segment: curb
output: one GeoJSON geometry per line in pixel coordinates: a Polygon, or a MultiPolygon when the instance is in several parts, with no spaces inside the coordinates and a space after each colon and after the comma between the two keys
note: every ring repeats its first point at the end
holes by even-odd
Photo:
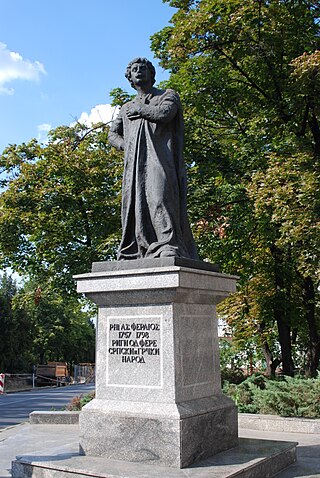
{"type": "Polygon", "coordinates": [[[12,390],[5,390],[4,394],[10,394],[14,393],[27,392],[37,390],[43,390],[48,389],[59,388],[55,386],[44,386],[42,387],[31,387],[18,389],[12,390]]]}
{"type": "Polygon", "coordinates": [[[240,428],[255,430],[276,432],[293,433],[320,434],[320,419],[288,417],[282,417],[274,415],[250,414],[238,413],[238,423],[240,428]]]}
{"type": "MultiPolygon", "coordinates": [[[[238,424],[240,428],[255,430],[277,432],[292,433],[320,434],[320,419],[284,417],[273,415],[250,414],[238,413],[238,424]]],[[[30,424],[78,424],[80,411],[34,411],[29,416],[30,424]]]]}
{"type": "Polygon", "coordinates": [[[47,412],[39,411],[33,411],[29,416],[30,424],[55,424],[59,425],[64,424],[79,424],[79,411],[45,411],[47,412]]]}

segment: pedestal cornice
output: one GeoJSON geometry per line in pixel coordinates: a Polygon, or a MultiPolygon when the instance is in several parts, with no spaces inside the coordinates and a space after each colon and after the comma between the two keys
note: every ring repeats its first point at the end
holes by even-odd
{"type": "MultiPolygon", "coordinates": [[[[74,276],[77,283],[77,291],[85,295],[99,305],[118,304],[128,303],[128,300],[140,303],[176,302],[195,303],[218,303],[236,290],[237,276],[224,274],[214,271],[175,265],[155,267],[141,267],[147,261],[129,261],[132,268],[135,262],[139,263],[140,268],[122,269],[123,266],[116,270],[117,263],[110,263],[110,270],[101,270],[74,276]]],[[[196,263],[199,261],[191,261],[196,263]]]]}

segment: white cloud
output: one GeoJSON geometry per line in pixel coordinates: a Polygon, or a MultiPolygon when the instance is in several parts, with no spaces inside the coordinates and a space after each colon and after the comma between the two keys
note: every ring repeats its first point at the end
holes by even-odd
{"type": "Polygon", "coordinates": [[[4,43],[0,42],[0,94],[13,94],[15,90],[11,87],[6,85],[16,79],[31,81],[38,81],[41,74],[45,74],[46,72],[43,64],[38,61],[31,62],[30,60],[24,59],[19,53],[10,51],[4,43]]]}
{"type": "Polygon", "coordinates": [[[114,107],[109,104],[100,104],[91,109],[90,113],[82,112],[78,120],[78,122],[83,124],[89,127],[93,124],[99,123],[100,122],[107,123],[113,120],[117,115],[119,111],[120,107],[114,107]]]}
{"type": "MultiPolygon", "coordinates": [[[[114,107],[109,104],[100,104],[91,109],[90,113],[82,112],[77,122],[85,125],[89,128],[94,124],[101,122],[108,123],[112,121],[119,113],[120,107],[114,107]]],[[[52,125],[48,123],[44,123],[37,126],[38,133],[37,137],[37,141],[43,144],[47,144],[48,140],[47,133],[52,129],[52,125]]],[[[72,122],[69,126],[75,126],[76,122],[72,122]]]]}
{"type": "MultiPolygon", "coordinates": [[[[98,105],[91,109],[90,113],[82,112],[77,122],[85,125],[89,128],[94,124],[103,122],[104,123],[108,123],[114,119],[118,114],[120,110],[119,106],[112,106],[108,104],[103,105],[98,105]]],[[[48,132],[52,129],[52,125],[48,123],[38,124],[37,128],[38,132],[37,139],[39,143],[46,144],[48,143],[48,132]]],[[[69,126],[75,126],[76,122],[72,122],[69,126]]]]}
{"type": "Polygon", "coordinates": [[[51,124],[45,123],[37,126],[38,131],[37,140],[41,143],[46,144],[48,140],[47,134],[52,128],[51,124]]]}

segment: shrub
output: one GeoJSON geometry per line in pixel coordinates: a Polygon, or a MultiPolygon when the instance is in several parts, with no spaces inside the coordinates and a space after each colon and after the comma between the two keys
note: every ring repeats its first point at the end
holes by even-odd
{"type": "Polygon", "coordinates": [[[256,390],[265,388],[266,379],[263,375],[259,374],[257,375],[253,375],[248,378],[238,385],[225,382],[223,389],[224,393],[233,399],[238,407],[239,412],[244,413],[259,413],[255,401],[255,396],[256,390]]]}
{"type": "Polygon", "coordinates": [[[297,417],[320,418],[320,379],[308,379],[285,377],[285,379],[280,381],[268,381],[267,386],[266,393],[257,392],[255,397],[260,413],[267,413],[276,414],[289,417],[297,417]]]}
{"type": "Polygon", "coordinates": [[[223,390],[228,396],[234,400],[237,405],[240,412],[245,413],[253,413],[274,414],[289,417],[297,417],[320,418],[320,379],[309,379],[285,377],[279,380],[270,380],[261,375],[253,375],[240,384],[236,385],[228,383],[225,384],[223,390]]]}
{"type": "Polygon", "coordinates": [[[65,409],[69,411],[77,411],[81,410],[83,406],[90,402],[95,396],[95,392],[94,391],[87,394],[74,397],[72,399],[65,409]]]}
{"type": "Polygon", "coordinates": [[[239,384],[244,381],[246,377],[242,371],[241,369],[227,368],[226,366],[225,368],[221,368],[221,381],[222,385],[226,381],[233,384],[239,384]]]}

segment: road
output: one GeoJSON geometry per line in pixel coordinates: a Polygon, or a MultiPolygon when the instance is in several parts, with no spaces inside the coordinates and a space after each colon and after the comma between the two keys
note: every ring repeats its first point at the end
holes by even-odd
{"type": "Polygon", "coordinates": [[[35,410],[40,411],[60,410],[71,401],[73,397],[88,393],[96,388],[94,384],[81,384],[79,385],[72,385],[64,387],[54,388],[41,388],[28,391],[0,395],[0,429],[15,425],[28,420],[30,413],[35,410]]]}

